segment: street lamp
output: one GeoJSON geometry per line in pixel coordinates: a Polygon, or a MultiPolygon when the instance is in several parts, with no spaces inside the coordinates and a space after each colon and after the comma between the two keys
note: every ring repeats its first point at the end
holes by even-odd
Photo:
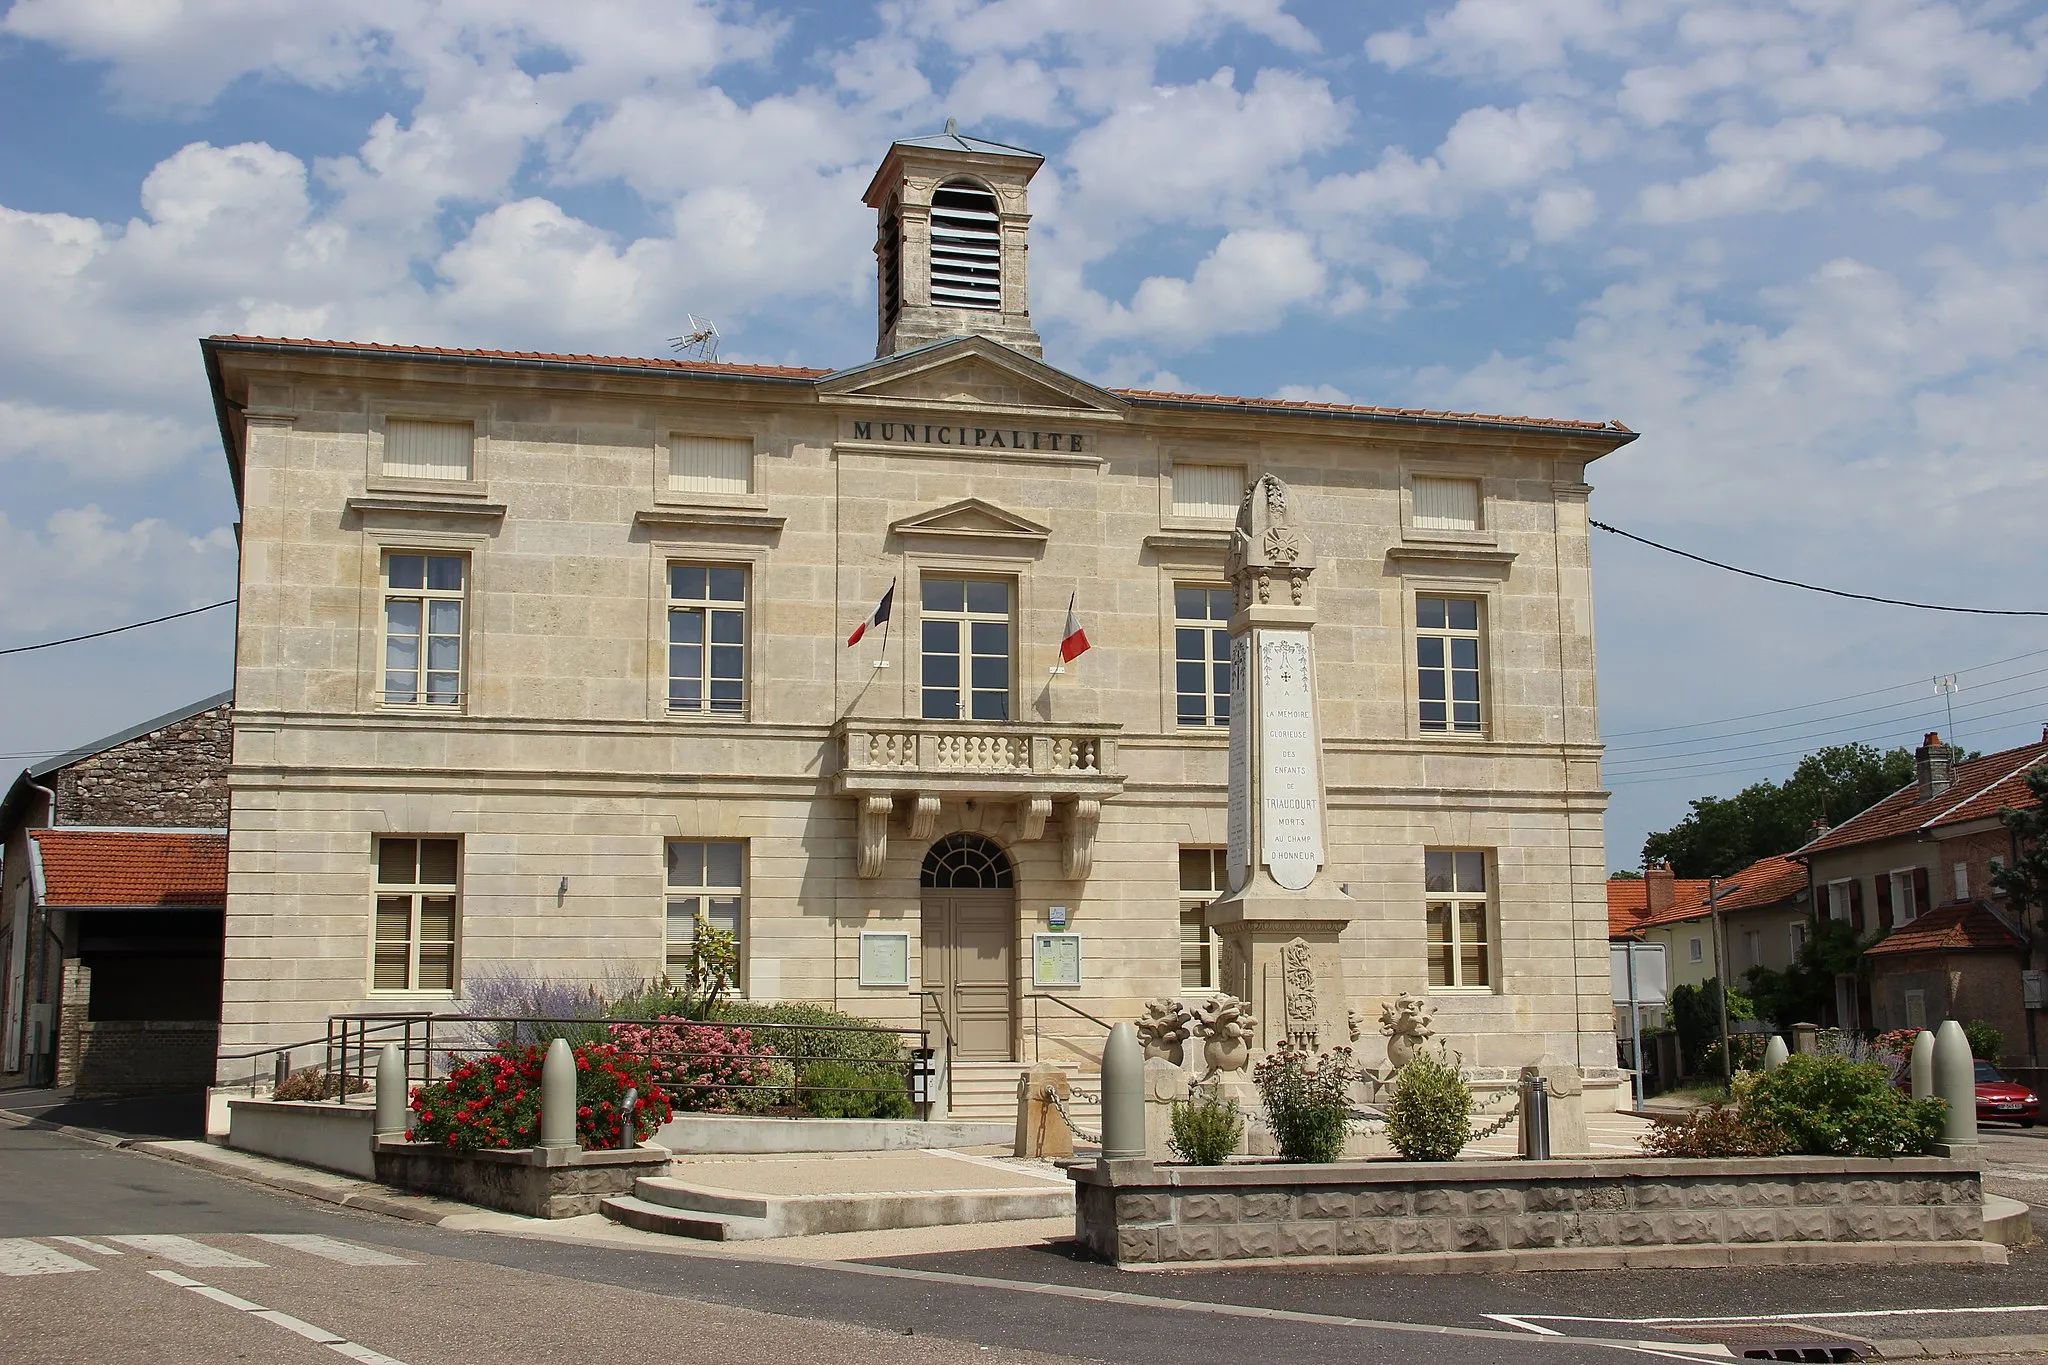
{"type": "MultiPolygon", "coordinates": [[[[1719,1029],[1725,1083],[1732,1088],[1733,1066],[1728,1022],[1727,997],[1730,988],[1725,957],[1725,934],[1718,903],[1723,888],[1718,877],[1709,878],[1709,911],[1715,947],[1716,978],[1720,987],[1717,999],[1719,1010],[1719,1029]]],[[[1725,889],[1730,891],[1741,890],[1740,883],[1730,883],[1725,889]]]]}

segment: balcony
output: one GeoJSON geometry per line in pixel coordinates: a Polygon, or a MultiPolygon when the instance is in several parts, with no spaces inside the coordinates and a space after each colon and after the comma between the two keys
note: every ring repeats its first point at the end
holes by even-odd
{"type": "Polygon", "coordinates": [[[899,800],[905,802],[909,837],[917,843],[931,839],[945,800],[1010,802],[1016,805],[1020,839],[1037,840],[1057,811],[1062,827],[1063,868],[1070,879],[1085,878],[1092,862],[1092,845],[1101,801],[1116,795],[1124,786],[1115,751],[1121,726],[1107,724],[999,723],[848,718],[835,727],[839,764],[834,790],[857,801],[860,829],[860,875],[879,877],[886,854],[889,826],[899,800]]]}

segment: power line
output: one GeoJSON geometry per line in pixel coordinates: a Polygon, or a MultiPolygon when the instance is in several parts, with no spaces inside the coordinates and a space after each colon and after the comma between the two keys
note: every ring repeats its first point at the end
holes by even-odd
{"type": "Polygon", "coordinates": [[[33,644],[0,649],[0,655],[9,655],[46,649],[112,635],[198,614],[234,604],[237,599],[231,598],[222,601],[150,619],[76,636],[33,644]]]}
{"type": "Polygon", "coordinates": [[[1843,598],[1931,611],[1998,616],[2041,617],[2048,616],[2047,610],[1998,609],[1932,604],[1858,593],[1815,585],[1743,568],[1659,543],[1596,520],[1589,520],[1593,527],[1668,553],[1726,571],[1772,583],[1843,598]]]}

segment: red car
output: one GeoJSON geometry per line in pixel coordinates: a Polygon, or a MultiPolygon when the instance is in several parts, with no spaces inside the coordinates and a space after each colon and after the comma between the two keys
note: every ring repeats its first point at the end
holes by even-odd
{"type": "Polygon", "coordinates": [[[2005,1080],[1992,1063],[1980,1060],[1975,1062],[1975,1083],[1977,1119],[1979,1123],[1995,1120],[2013,1122],[2024,1128],[2032,1128],[2037,1124],[2040,1114],[2040,1099],[2033,1091],[2022,1085],[2005,1080]]]}

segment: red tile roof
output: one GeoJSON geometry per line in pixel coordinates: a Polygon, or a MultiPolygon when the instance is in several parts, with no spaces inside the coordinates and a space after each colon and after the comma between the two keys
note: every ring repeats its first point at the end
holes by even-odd
{"type": "Polygon", "coordinates": [[[1781,855],[1760,860],[1724,879],[1735,884],[1734,890],[1724,889],[1717,901],[1723,912],[1773,905],[1788,900],[1808,889],[1809,869],[1792,857],[1781,855]]]}
{"type": "Polygon", "coordinates": [[[1928,827],[1996,814],[2001,804],[2019,807],[2034,804],[2021,779],[2026,771],[2048,759],[2048,738],[2035,743],[1987,755],[1955,765],[1949,788],[1938,796],[1922,801],[1917,783],[1907,785],[1797,851],[1800,856],[1852,847],[1913,833],[1928,827]]]}
{"type": "MultiPolygon", "coordinates": [[[[344,350],[396,356],[415,355],[491,360],[506,360],[786,379],[821,379],[836,372],[824,369],[695,361],[655,357],[632,357],[440,347],[382,343],[216,334],[210,341],[244,345],[344,350]]],[[[1495,424],[1600,433],[1631,439],[1637,434],[1619,422],[1542,418],[1506,415],[1131,389],[1109,391],[1142,402],[1229,406],[1261,411],[1301,411],[1448,422],[1495,424]]]]}
{"type": "Polygon", "coordinates": [[[1708,882],[1704,879],[1676,879],[1673,883],[1674,896],[1673,905],[1653,917],[1648,914],[1648,882],[1642,878],[1609,879],[1607,889],[1610,938],[1634,937],[1644,928],[1693,918],[1703,914],[1708,882]]]}
{"type": "Polygon", "coordinates": [[[226,834],[210,832],[77,829],[59,827],[29,831],[40,855],[47,904],[54,906],[214,907],[224,905],[227,856],[226,834]]]}
{"type": "Polygon", "coordinates": [[[2020,939],[1988,908],[1977,902],[1942,906],[1918,917],[1908,925],[1897,929],[1866,950],[1866,955],[1948,951],[1989,950],[2019,951],[2024,947],[2020,939]]]}

